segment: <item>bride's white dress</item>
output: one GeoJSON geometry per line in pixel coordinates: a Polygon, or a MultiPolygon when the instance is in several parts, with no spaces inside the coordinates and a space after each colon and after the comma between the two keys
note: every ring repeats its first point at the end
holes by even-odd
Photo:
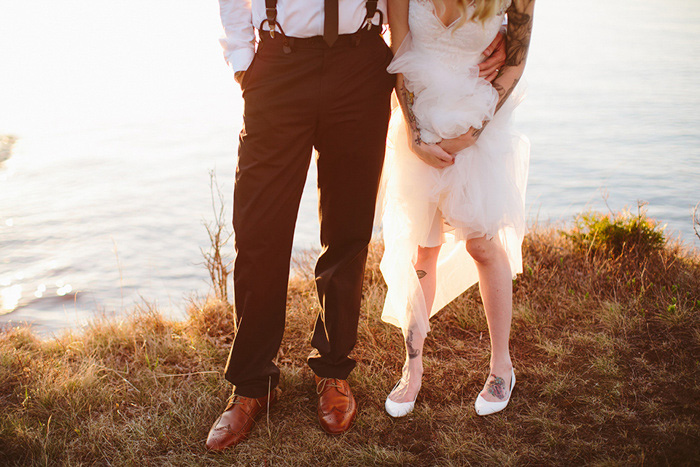
{"type": "Polygon", "coordinates": [[[526,230],[524,203],[529,154],[529,142],[511,129],[510,117],[519,100],[512,96],[494,116],[498,94],[488,82],[478,76],[478,65],[484,58],[482,53],[495,37],[503,21],[503,12],[483,24],[470,21],[459,27],[454,24],[447,26],[437,17],[432,0],[409,0],[409,34],[389,67],[390,73],[403,73],[406,87],[414,93],[413,109],[423,142],[431,143],[461,135],[471,127],[481,128],[483,120],[490,120],[475,145],[457,154],[453,165],[443,169],[434,168],[421,161],[409,148],[403,113],[398,109],[394,112],[390,126],[380,202],[385,251],[380,268],[389,287],[381,319],[407,331],[409,326],[425,337],[429,329],[428,319],[478,280],[477,269],[465,246],[466,239],[486,236],[500,241],[507,253],[513,275],[522,272],[521,244],[526,230]],[[418,246],[436,246],[441,245],[437,269],[437,288],[434,303],[428,313],[414,266],[418,246]]]}

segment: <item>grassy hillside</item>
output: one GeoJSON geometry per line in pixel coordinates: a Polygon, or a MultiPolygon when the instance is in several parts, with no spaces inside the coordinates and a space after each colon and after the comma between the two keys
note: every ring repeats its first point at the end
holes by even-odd
{"type": "Polygon", "coordinates": [[[315,416],[316,395],[311,373],[305,363],[311,326],[318,310],[309,262],[289,287],[287,330],[277,360],[282,369],[282,400],[255,427],[248,442],[220,455],[203,449],[208,429],[223,407],[231,388],[221,375],[235,328],[231,307],[217,300],[191,304],[188,321],[172,322],[145,305],[123,321],[95,322],[84,331],[42,342],[27,328],[7,329],[0,334],[0,464],[133,465],[229,465],[233,463],[275,465],[331,464],[336,465],[595,464],[698,465],[700,458],[700,257],[686,248],[665,241],[657,226],[641,215],[604,216],[587,213],[566,233],[552,228],[533,230],[524,241],[524,272],[514,283],[514,316],[511,347],[518,380],[509,408],[499,414],[480,419],[472,406],[488,372],[488,332],[477,287],[473,287],[435,317],[425,351],[425,376],[414,414],[396,421],[384,414],[383,401],[399,375],[404,353],[399,331],[379,320],[385,289],[378,267],[382,245],[373,245],[367,267],[358,345],[353,355],[359,363],[350,380],[360,406],[356,426],[347,434],[333,438],[322,433],[315,416]]]}

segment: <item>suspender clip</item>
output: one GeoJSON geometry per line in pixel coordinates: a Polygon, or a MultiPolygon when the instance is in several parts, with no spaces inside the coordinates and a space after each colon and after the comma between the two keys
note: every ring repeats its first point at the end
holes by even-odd
{"type": "Polygon", "coordinates": [[[367,1],[367,15],[365,19],[365,22],[362,27],[367,29],[368,31],[372,29],[374,19],[379,13],[379,26],[382,27],[383,22],[383,12],[376,9],[376,1],[367,1]],[[374,3],[374,8],[370,9],[369,3],[374,3]]]}
{"type": "Polygon", "coordinates": [[[275,37],[275,32],[277,27],[279,27],[279,24],[275,22],[266,19],[261,22],[259,29],[260,31],[264,31],[263,26],[267,23],[270,29],[269,30],[270,37],[273,38],[275,37]]]}
{"type": "Polygon", "coordinates": [[[274,38],[277,25],[276,16],[277,18],[276,0],[270,1],[271,0],[266,0],[266,20],[270,28],[270,37],[274,38]]]}

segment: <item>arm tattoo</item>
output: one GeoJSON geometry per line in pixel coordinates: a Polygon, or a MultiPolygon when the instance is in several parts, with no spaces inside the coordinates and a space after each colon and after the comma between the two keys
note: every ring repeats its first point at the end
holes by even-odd
{"type": "Polygon", "coordinates": [[[418,357],[419,355],[420,357],[421,350],[419,349],[415,349],[412,344],[413,344],[413,330],[409,330],[408,332],[408,336],[406,340],[406,345],[409,358],[409,359],[413,359],[418,357]]]}
{"type": "Polygon", "coordinates": [[[402,83],[400,88],[397,93],[399,97],[400,103],[403,103],[402,108],[406,120],[409,126],[414,143],[417,145],[422,143],[415,115],[413,111],[413,106],[415,97],[414,93],[406,88],[405,83],[402,83]]]}
{"type": "MultiPolygon", "coordinates": [[[[512,93],[519,81],[526,61],[532,33],[533,21],[532,9],[535,0],[514,0],[507,12],[508,18],[506,56],[506,60],[493,83],[494,89],[498,92],[499,99],[496,108],[496,112],[501,108],[512,93]],[[507,70],[516,69],[513,81],[509,84],[510,79],[504,76],[507,70]]],[[[513,71],[507,75],[513,77],[513,71]]]]}
{"type": "Polygon", "coordinates": [[[423,270],[416,270],[417,275],[419,279],[420,279],[424,278],[427,274],[427,272],[423,270]]]}
{"type": "Polygon", "coordinates": [[[513,2],[508,11],[507,42],[507,49],[505,66],[518,66],[524,63],[528,53],[532,30],[532,16],[524,12],[532,4],[534,0],[526,0],[521,2],[513,2]],[[517,3],[522,3],[522,5],[517,5],[517,3]]]}
{"type": "Polygon", "coordinates": [[[407,89],[403,83],[401,90],[403,94],[404,98],[404,102],[406,103],[406,111],[407,119],[411,124],[415,124],[416,122],[415,114],[413,112],[413,108],[414,100],[415,96],[413,92],[407,89]]]}
{"type": "Polygon", "coordinates": [[[497,90],[499,96],[499,100],[496,107],[496,112],[503,106],[508,98],[512,93],[519,81],[519,78],[514,80],[514,81],[510,87],[507,91],[503,88],[503,86],[498,83],[493,83],[493,87],[497,90]]]}

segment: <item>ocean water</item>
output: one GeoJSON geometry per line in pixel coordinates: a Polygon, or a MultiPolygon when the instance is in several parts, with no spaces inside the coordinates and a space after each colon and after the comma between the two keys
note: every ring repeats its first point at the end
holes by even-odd
{"type": "MultiPolygon", "coordinates": [[[[204,223],[214,220],[209,173],[216,174],[229,219],[242,100],[239,90],[225,64],[217,40],[221,33],[217,3],[124,0],[110,3],[80,0],[20,2],[0,1],[0,134],[18,138],[10,151],[7,137],[0,155],[0,203],[0,323],[30,322],[44,335],[81,326],[99,314],[123,316],[137,304],[153,303],[170,316],[183,317],[189,297],[204,295],[210,290],[201,252],[209,247],[204,223]]],[[[532,150],[527,202],[532,223],[565,222],[584,209],[636,209],[638,201],[648,202],[647,212],[665,225],[668,233],[698,247],[691,213],[700,196],[700,2],[670,0],[662,4],[648,0],[539,1],[526,77],[527,97],[518,112],[518,128],[532,140],[532,150]]],[[[297,250],[318,247],[315,170],[311,167],[294,240],[297,250]]]]}

